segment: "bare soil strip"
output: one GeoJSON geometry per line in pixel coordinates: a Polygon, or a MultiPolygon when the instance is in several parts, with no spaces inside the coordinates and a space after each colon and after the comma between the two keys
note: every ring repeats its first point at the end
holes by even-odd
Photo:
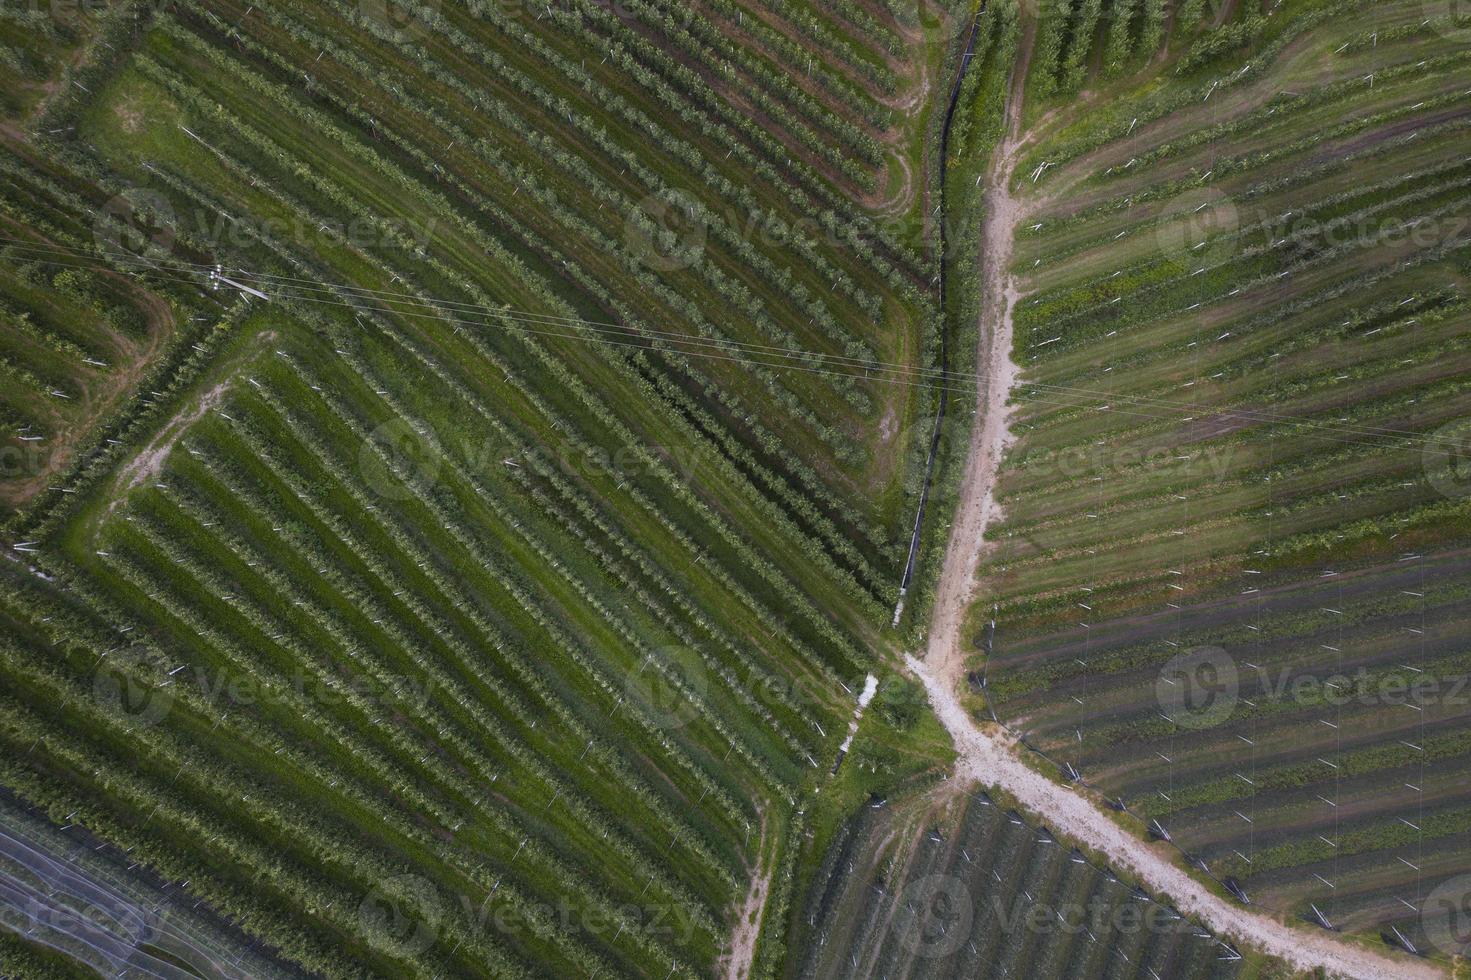
{"type": "Polygon", "coordinates": [[[1331,976],[1365,978],[1432,978],[1445,976],[1435,965],[1405,956],[1388,956],[1327,934],[1291,927],[1271,916],[1229,903],[1172,862],[1173,854],[1150,844],[1112,821],[1091,798],[1053,782],[1023,762],[1016,742],[997,726],[980,727],[956,697],[966,669],[960,639],[987,528],[999,515],[993,492],[1000,460],[1010,442],[1008,397],[1019,372],[1012,360],[1012,313],[1018,293],[1009,269],[1013,236],[1024,210],[1010,193],[1011,178],[1024,141],[1019,131],[1022,89],[1035,25],[1026,24],[1011,89],[1006,137],[994,155],[986,198],[981,280],[985,289],[978,352],[980,418],[974,428],[954,524],[944,559],[923,660],[907,656],[906,663],[923,683],[937,715],[951,735],[960,757],[950,791],[979,783],[1001,787],[1054,830],[1102,853],[1108,861],[1216,932],[1261,949],[1305,971],[1321,968],[1331,976]]]}
{"type": "Polygon", "coordinates": [[[767,859],[766,818],[763,812],[760,843],[758,849],[760,865],[754,870],[748,892],[740,908],[730,942],[730,948],[717,965],[717,975],[725,980],[745,980],[750,976],[762,919],[771,883],[772,867],[765,863],[767,859]]]}
{"type": "Polygon", "coordinates": [[[1025,27],[1007,110],[1007,135],[993,155],[984,202],[981,263],[983,292],[976,364],[979,375],[977,421],[972,428],[966,468],[934,602],[929,633],[927,664],[958,679],[963,670],[963,656],[958,655],[959,637],[972,594],[985,531],[999,512],[992,493],[1001,458],[1010,441],[1008,400],[1019,371],[1011,359],[1013,309],[1018,289],[1009,271],[1013,237],[1024,212],[1010,192],[1011,177],[1023,142],[1019,136],[1022,81],[1025,77],[1034,26],[1030,21],[1025,27]]]}

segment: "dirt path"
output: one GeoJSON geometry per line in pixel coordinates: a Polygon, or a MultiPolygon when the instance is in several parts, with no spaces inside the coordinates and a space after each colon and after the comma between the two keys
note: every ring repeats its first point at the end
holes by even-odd
{"type": "Polygon", "coordinates": [[[730,942],[730,947],[717,964],[717,975],[725,980],[745,980],[750,976],[762,918],[770,889],[772,870],[766,863],[767,833],[766,817],[763,812],[761,820],[760,842],[758,846],[759,864],[754,870],[747,894],[741,905],[730,942]]]}
{"type": "Polygon", "coordinates": [[[1374,952],[1326,935],[1300,930],[1222,899],[1173,863],[1173,853],[1156,848],[1112,821],[1092,799],[1048,779],[1024,763],[1013,738],[994,725],[982,730],[956,697],[966,668],[960,637],[975,585],[975,573],[984,548],[984,531],[999,515],[993,492],[1000,460],[1010,442],[1008,397],[1019,371],[1010,358],[1017,285],[1009,271],[1013,235],[1025,212],[1010,191],[1011,176],[1027,140],[1020,131],[1022,82],[1026,72],[1035,27],[1027,23],[1011,88],[1006,135],[994,154],[986,200],[981,279],[984,289],[978,358],[980,419],[975,424],[959,503],[938,586],[923,661],[907,656],[906,663],[924,684],[931,703],[959,751],[957,778],[945,784],[952,789],[977,782],[1001,787],[1054,830],[1101,852],[1115,868],[1135,876],[1150,890],[1168,897],[1177,907],[1219,933],[1262,949],[1307,972],[1320,967],[1332,975],[1376,980],[1390,976],[1401,978],[1442,977],[1443,973],[1428,963],[1374,952]]]}
{"type": "MultiPolygon", "coordinates": [[[[120,286],[144,317],[146,336],[139,341],[117,332],[110,336],[111,347],[107,353],[112,369],[94,376],[76,375],[70,379],[80,387],[78,410],[73,414],[50,410],[49,421],[53,428],[46,442],[49,447],[45,463],[24,479],[16,479],[0,489],[0,506],[19,507],[31,500],[74,461],[77,444],[82,443],[129,398],[134,396],[138,387],[177,328],[173,310],[168,301],[113,270],[100,267],[95,272],[120,286]]],[[[6,219],[3,229],[12,236],[35,241],[38,246],[54,247],[56,243],[21,224],[6,219]]],[[[0,133],[9,140],[14,130],[0,123],[0,133]]],[[[31,149],[23,145],[12,149],[31,149]]]]}
{"type": "Polygon", "coordinates": [[[1022,761],[1013,740],[997,730],[981,730],[957,699],[952,676],[910,657],[909,666],[921,679],[938,714],[960,751],[955,785],[980,783],[1002,787],[1054,831],[1099,851],[1115,869],[1138,878],[1148,890],[1167,897],[1181,910],[1219,934],[1246,942],[1307,972],[1322,967],[1331,976],[1380,980],[1387,977],[1415,980],[1444,977],[1444,973],[1429,963],[1404,956],[1391,957],[1318,932],[1292,928],[1275,919],[1225,901],[1172,862],[1172,853],[1150,845],[1108,818],[1090,799],[1039,774],[1022,761]]]}
{"type": "Polygon", "coordinates": [[[1002,455],[1010,443],[1008,398],[1019,371],[1010,356],[1012,344],[1012,313],[1017,296],[1016,284],[1009,270],[1014,232],[1024,213],[1010,191],[1011,176],[1024,141],[1019,136],[1021,93],[1033,28],[1029,25],[1023,40],[1008,109],[1007,134],[995,152],[988,177],[982,238],[983,294],[976,364],[980,375],[978,420],[972,429],[966,469],[962,479],[959,500],[935,598],[929,632],[927,662],[956,679],[963,671],[963,657],[958,653],[960,633],[970,601],[985,530],[999,512],[992,491],[1002,455]]]}
{"type": "Polygon", "coordinates": [[[218,383],[205,392],[196,401],[180,409],[136,456],[122,467],[115,481],[115,495],[109,507],[109,513],[119,505],[126,493],[158,475],[176,443],[186,430],[222,401],[232,382],[228,379],[218,383]]]}
{"type": "MultiPolygon", "coordinates": [[[[104,495],[110,502],[101,516],[111,515],[121,506],[130,491],[152,480],[161,472],[176,444],[192,426],[222,403],[243,375],[244,366],[265,346],[278,338],[277,330],[267,329],[250,338],[246,347],[216,363],[212,373],[215,380],[196,379],[196,383],[209,385],[184,403],[167,422],[163,423],[144,447],[118,469],[104,495]]],[[[95,533],[100,523],[100,518],[90,524],[89,533],[95,533]]]]}

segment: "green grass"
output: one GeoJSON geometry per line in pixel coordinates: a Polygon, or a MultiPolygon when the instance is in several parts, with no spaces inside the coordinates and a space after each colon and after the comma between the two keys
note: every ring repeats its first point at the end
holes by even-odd
{"type": "Polygon", "coordinates": [[[971,632],[989,709],[1057,763],[1072,763],[1090,784],[1169,829],[1176,843],[1221,878],[1235,877],[1255,902],[1299,918],[1315,905],[1338,927],[1377,943],[1392,924],[1424,948],[1418,909],[1430,890],[1465,864],[1459,834],[1467,760],[1457,735],[1467,709],[1449,691],[1467,672],[1455,638],[1464,632],[1466,504],[1434,445],[1471,411],[1465,392],[1470,185],[1462,156],[1466,51],[1447,34],[1418,24],[1415,5],[1285,4],[1250,46],[1192,44],[1139,79],[1088,79],[1107,100],[1098,113],[1054,113],[1017,171],[1025,208],[1013,260],[1020,287],[1014,356],[1024,370],[999,496],[1006,518],[993,530],[971,632]],[[1220,715],[1171,710],[1181,656],[1202,649],[1237,672],[1220,715]]]}
{"type": "MultiPolygon", "coordinates": [[[[0,248],[0,451],[45,435],[46,461],[0,477],[12,561],[0,568],[0,783],[57,822],[74,822],[257,941],[273,960],[322,975],[706,976],[721,958],[753,881],[767,883],[753,975],[1273,976],[1276,966],[1180,928],[1089,937],[1007,925],[998,906],[974,907],[973,934],[941,956],[918,955],[899,894],[931,874],[1008,902],[1129,906],[1144,900],[1025,822],[946,791],[949,740],[886,657],[923,622],[966,443],[970,398],[951,398],[908,622],[889,630],[929,446],[936,394],[862,369],[886,362],[973,370],[984,192],[1011,71],[1032,24],[1010,4],[986,5],[943,162],[941,115],[974,9],[859,0],[441,7],[385,21],[368,3],[119,5],[85,24],[0,25],[0,51],[24,83],[5,95],[0,227],[30,248],[0,248]],[[833,772],[868,673],[883,685],[833,772]],[[785,356],[795,349],[851,359],[847,371],[785,356]],[[212,278],[217,265],[268,300],[212,278]]],[[[1396,925],[1419,941],[1410,906],[1465,862],[1463,705],[1349,703],[1289,682],[1351,671],[1354,691],[1464,675],[1466,498],[1420,451],[1425,435],[1468,414],[1465,46],[1414,5],[1287,0],[1279,7],[1085,1],[1047,6],[1025,86],[1028,142],[1014,188],[1031,214],[1017,234],[1017,357],[1026,372],[973,634],[994,614],[983,706],[1094,784],[1263,903],[1298,915],[1313,903],[1356,937],[1396,925]],[[1204,729],[1161,717],[1156,679],[1171,656],[1221,646],[1243,675],[1232,715],[1204,729]]],[[[47,958],[7,936],[0,957],[47,958]]]]}
{"type": "MultiPolygon", "coordinates": [[[[11,520],[27,557],[5,573],[6,785],[58,818],[67,813],[301,967],[324,974],[704,975],[719,956],[752,876],[773,875],[760,969],[778,962],[792,889],[807,875],[806,828],[826,828],[873,786],[918,778],[945,755],[935,721],[868,719],[837,781],[827,777],[880,640],[913,510],[915,390],[870,379],[686,354],[693,342],[806,348],[855,358],[917,362],[935,338],[921,245],[868,218],[856,195],[883,195],[891,160],[917,159],[927,101],[890,113],[897,78],[940,50],[941,20],[910,33],[864,7],[773,6],[748,33],[650,3],[631,22],[594,5],[541,18],[451,6],[425,31],[383,25],[354,5],[201,3],[156,12],[135,31],[123,12],[103,29],[110,45],[46,111],[54,174],[75,196],[12,209],[19,227],[65,226],[67,246],[115,229],[97,205],[119,189],[151,203],[149,269],[109,256],[137,287],[168,291],[183,328],[142,367],[168,376],[147,398],[127,391],[89,430],[109,448],[11,520]],[[687,264],[650,255],[645,237],[663,199],[699,215],[701,245],[687,264]],[[815,38],[842,44],[843,77],[794,83],[815,38]],[[204,275],[215,262],[268,290],[271,302],[248,301],[204,275]]],[[[45,290],[30,301],[41,323],[76,321],[45,290]]]]}

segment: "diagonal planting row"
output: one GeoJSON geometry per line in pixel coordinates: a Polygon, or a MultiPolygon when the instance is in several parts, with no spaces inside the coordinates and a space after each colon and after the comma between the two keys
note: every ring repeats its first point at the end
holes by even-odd
{"type": "Polygon", "coordinates": [[[1462,651],[1470,577],[1462,553],[1471,514],[1450,458],[1471,408],[1469,306],[1471,178],[1464,152],[1466,50],[1442,32],[1374,45],[1355,42],[1384,23],[1404,23],[1417,5],[1392,3],[1370,13],[1350,3],[1288,10],[1254,59],[1235,61],[1223,46],[1205,68],[1182,61],[1170,67],[1190,83],[1140,94],[1110,115],[1037,147],[1033,210],[1017,239],[1017,359],[1023,366],[1012,449],[998,493],[1006,515],[984,564],[985,598],[975,612],[975,687],[998,717],[1066,773],[1106,793],[1238,896],[1337,930],[1376,931],[1388,942],[1435,954],[1430,892],[1464,867],[1467,698],[1459,690],[1471,668],[1462,651]]]}
{"type": "MultiPolygon", "coordinates": [[[[216,132],[210,131],[210,143],[215,144],[216,148],[224,141],[225,135],[221,135],[221,139],[220,137],[219,140],[216,140],[216,132]]],[[[828,542],[837,542],[838,537],[830,533],[828,536],[828,542]]],[[[338,204],[340,207],[344,200],[338,199],[338,204]]],[[[873,580],[875,579],[874,575],[870,574],[867,576],[873,580]]],[[[248,128],[246,132],[250,132],[248,128]]]]}

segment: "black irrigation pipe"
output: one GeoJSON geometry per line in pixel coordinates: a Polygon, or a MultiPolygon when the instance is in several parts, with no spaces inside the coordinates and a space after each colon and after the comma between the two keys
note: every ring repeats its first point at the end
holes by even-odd
{"type": "Polygon", "coordinates": [[[929,447],[922,487],[892,625],[897,627],[903,609],[905,596],[912,579],[918,555],[923,523],[933,478],[949,396],[948,388],[949,370],[948,331],[945,324],[947,291],[946,261],[948,256],[946,193],[946,179],[949,138],[961,88],[973,54],[981,16],[986,8],[986,0],[982,0],[974,16],[949,97],[941,129],[938,170],[939,218],[939,301],[940,333],[938,405],[929,447]]]}

